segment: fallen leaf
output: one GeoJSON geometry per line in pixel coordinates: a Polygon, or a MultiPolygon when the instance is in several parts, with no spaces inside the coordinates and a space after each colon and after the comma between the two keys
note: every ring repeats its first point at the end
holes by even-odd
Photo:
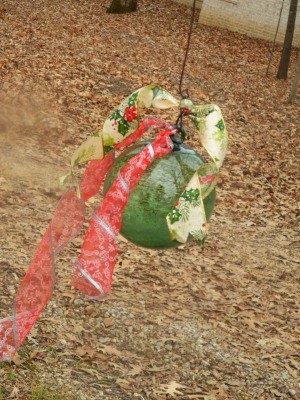
{"type": "Polygon", "coordinates": [[[103,322],[106,328],[111,327],[115,325],[115,320],[112,318],[105,318],[104,317],[103,322]]]}
{"type": "Polygon", "coordinates": [[[9,398],[19,398],[19,392],[20,392],[19,388],[15,386],[9,396],[9,398]]]}
{"type": "Polygon", "coordinates": [[[170,383],[160,385],[160,387],[157,391],[157,394],[161,394],[160,395],[164,394],[168,394],[173,397],[176,397],[176,395],[183,395],[183,393],[177,389],[187,388],[186,387],[186,386],[180,384],[175,381],[171,381],[170,383]]]}
{"type": "Polygon", "coordinates": [[[121,357],[122,355],[122,354],[119,350],[112,346],[108,345],[101,346],[99,350],[106,354],[113,355],[117,355],[115,356],[121,357]]]}
{"type": "Polygon", "coordinates": [[[83,347],[77,347],[75,351],[76,355],[80,356],[80,357],[84,356],[87,352],[86,348],[82,346],[83,347]]]}
{"type": "Polygon", "coordinates": [[[132,365],[132,369],[126,374],[130,376],[135,376],[140,374],[142,371],[142,367],[139,365],[132,365]]]}
{"type": "Polygon", "coordinates": [[[23,364],[25,360],[21,358],[21,357],[17,352],[14,357],[10,360],[17,366],[19,366],[23,364]]]}

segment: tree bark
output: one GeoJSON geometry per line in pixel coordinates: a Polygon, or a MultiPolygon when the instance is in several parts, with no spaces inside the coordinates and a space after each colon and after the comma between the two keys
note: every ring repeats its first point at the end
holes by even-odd
{"type": "Polygon", "coordinates": [[[277,74],[277,79],[287,79],[287,76],[290,59],[294,32],[296,18],[297,12],[298,0],[291,0],[290,4],[288,20],[287,25],[284,42],[282,51],[281,58],[277,74]]]}
{"type": "Polygon", "coordinates": [[[137,10],[137,0],[112,0],[112,2],[109,8],[107,9],[107,13],[114,13],[118,14],[123,13],[133,12],[137,10]]]}
{"type": "Polygon", "coordinates": [[[295,99],[300,80],[300,50],[299,52],[298,60],[297,62],[296,71],[292,84],[290,94],[288,100],[289,103],[293,103],[295,99]]]}

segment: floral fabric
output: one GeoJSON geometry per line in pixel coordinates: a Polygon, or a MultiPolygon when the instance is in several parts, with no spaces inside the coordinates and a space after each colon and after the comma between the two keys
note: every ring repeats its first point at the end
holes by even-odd
{"type": "Polygon", "coordinates": [[[179,103],[173,96],[163,89],[154,85],[149,85],[135,91],[122,102],[104,123],[102,134],[103,136],[103,144],[105,152],[109,151],[115,144],[120,142],[138,128],[139,122],[139,109],[151,108],[166,109],[172,107],[177,107],[179,103]]]}
{"type": "Polygon", "coordinates": [[[196,127],[199,135],[200,142],[206,150],[211,158],[210,162],[202,164],[191,179],[182,195],[167,216],[167,222],[171,238],[183,243],[185,243],[190,235],[203,244],[207,234],[207,224],[203,202],[206,196],[213,190],[217,183],[219,170],[224,160],[227,148],[227,143],[228,139],[224,121],[219,107],[215,105],[206,105],[204,106],[192,106],[191,112],[190,116],[196,127]]]}

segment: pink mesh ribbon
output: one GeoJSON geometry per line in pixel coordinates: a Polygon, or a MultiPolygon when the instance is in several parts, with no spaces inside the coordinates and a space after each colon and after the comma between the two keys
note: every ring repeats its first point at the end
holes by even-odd
{"type": "Polygon", "coordinates": [[[54,215],[36,251],[32,261],[15,297],[13,316],[0,320],[0,360],[8,360],[13,356],[24,340],[51,296],[54,284],[54,257],[79,231],[84,220],[85,208],[84,204],[77,196],[72,187],[60,200],[55,210],[54,215]]]}
{"type": "Polygon", "coordinates": [[[127,203],[130,193],[135,187],[144,172],[154,159],[164,156],[172,150],[173,146],[169,136],[172,132],[173,128],[161,131],[153,142],[147,146],[138,154],[130,159],[125,166],[121,169],[107,193],[103,201],[91,219],[84,240],[81,252],[78,260],[73,263],[73,270],[72,285],[91,297],[101,299],[110,289],[112,281],[112,276],[117,255],[117,245],[118,241],[117,236],[122,224],[122,213],[127,203]]]}
{"type": "MultiPolygon", "coordinates": [[[[102,160],[91,160],[83,174],[79,187],[80,199],[76,194],[75,189],[71,189],[62,197],[57,205],[52,219],[35,253],[27,272],[20,285],[15,298],[12,316],[0,320],[0,361],[11,359],[19,348],[50,298],[52,293],[55,278],[54,263],[55,256],[74,238],[81,228],[85,217],[85,202],[99,191],[102,180],[114,162],[114,151],[110,151],[102,160]]],[[[172,150],[172,144],[169,137],[173,129],[167,122],[149,116],[140,124],[139,128],[120,143],[114,147],[118,148],[131,144],[147,130],[152,128],[165,129],[160,131],[153,143],[131,159],[126,166],[122,168],[120,172],[91,221],[85,236],[83,247],[78,260],[73,265],[72,284],[89,296],[100,298],[108,292],[110,288],[114,266],[117,254],[117,240],[116,236],[120,229],[122,220],[122,212],[127,202],[129,194],[134,188],[142,175],[153,159],[161,157],[172,150]]]]}

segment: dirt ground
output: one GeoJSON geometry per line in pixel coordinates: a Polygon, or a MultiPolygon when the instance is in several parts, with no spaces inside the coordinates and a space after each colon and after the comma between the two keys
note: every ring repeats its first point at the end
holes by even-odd
{"type": "MultiPolygon", "coordinates": [[[[217,193],[217,203],[210,227],[210,233],[204,249],[192,242],[178,249],[159,251],[142,249],[125,242],[121,242],[112,291],[103,302],[92,302],[70,286],[70,261],[80,250],[82,235],[74,240],[56,259],[57,280],[52,298],[13,361],[0,364],[0,399],[44,400],[153,399],[251,400],[300,399],[299,263],[299,133],[300,97],[291,105],[286,103],[291,81],[277,81],[275,77],[281,48],[277,45],[269,76],[265,76],[270,43],[196,24],[184,83],[196,104],[213,102],[221,106],[230,136],[230,144],[217,193]]],[[[56,179],[68,171],[68,164],[73,150],[99,127],[118,103],[135,89],[154,81],[176,96],[191,10],[168,1],[139,0],[139,12],[129,15],[115,16],[104,13],[111,1],[87,0],[0,0],[0,319],[10,315],[14,295],[62,193],[56,186],[56,179]]],[[[294,71],[297,52],[294,48],[290,71],[294,71]]],[[[97,206],[99,199],[89,202],[89,213],[97,206]]],[[[189,142],[202,151],[192,136],[189,142]]]]}

